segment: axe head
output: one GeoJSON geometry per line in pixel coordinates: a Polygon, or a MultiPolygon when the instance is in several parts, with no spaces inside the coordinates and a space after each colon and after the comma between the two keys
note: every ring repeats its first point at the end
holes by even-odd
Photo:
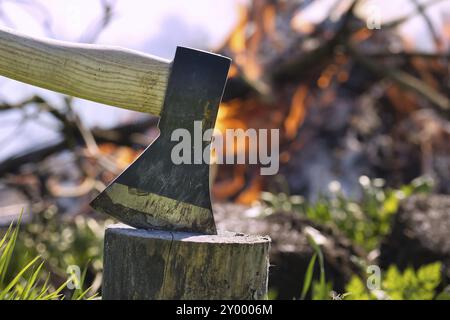
{"type": "MultiPolygon", "coordinates": [[[[199,143],[204,151],[211,142],[196,136],[201,141],[194,141],[194,121],[202,121],[202,137],[204,131],[214,127],[218,109],[224,89],[230,62],[230,58],[188,48],[178,47],[172,65],[159,124],[160,135],[131,165],[91,202],[91,206],[96,210],[110,215],[125,223],[137,228],[185,231],[208,234],[217,234],[210,201],[209,178],[209,164],[192,157],[191,163],[174,164],[172,157],[172,149],[181,142],[170,139],[175,129],[186,129],[190,134],[191,139],[190,150],[194,151],[194,143],[199,143]]],[[[198,153],[192,152],[195,157],[198,153]]]]}

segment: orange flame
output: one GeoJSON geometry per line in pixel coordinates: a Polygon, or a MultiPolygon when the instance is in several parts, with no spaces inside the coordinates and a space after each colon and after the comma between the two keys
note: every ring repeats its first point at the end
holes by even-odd
{"type": "Polygon", "coordinates": [[[292,139],[295,137],[300,126],[303,122],[305,117],[305,100],[307,96],[307,87],[304,85],[300,85],[297,89],[293,96],[291,105],[289,113],[287,117],[284,122],[284,127],[287,139],[292,139]]]}

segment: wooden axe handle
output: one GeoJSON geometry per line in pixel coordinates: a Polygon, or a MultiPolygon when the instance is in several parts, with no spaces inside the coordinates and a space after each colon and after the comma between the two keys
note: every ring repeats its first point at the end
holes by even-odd
{"type": "Polygon", "coordinates": [[[164,100],[165,92],[170,71],[170,62],[153,56],[117,47],[70,43],[45,39],[37,39],[23,35],[11,30],[0,29],[0,75],[26,83],[69,95],[109,105],[156,115],[160,115],[164,100]]]}

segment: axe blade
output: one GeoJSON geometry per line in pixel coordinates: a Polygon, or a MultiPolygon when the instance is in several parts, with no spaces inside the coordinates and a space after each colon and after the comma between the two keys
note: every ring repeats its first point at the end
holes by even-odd
{"type": "Polygon", "coordinates": [[[172,66],[166,91],[164,104],[159,125],[160,135],[134,162],[91,202],[91,208],[110,215],[136,228],[169,230],[213,234],[217,233],[211,206],[209,184],[209,165],[203,161],[198,164],[191,157],[191,163],[174,164],[171,157],[173,147],[180,142],[171,140],[172,132],[177,129],[184,129],[190,132],[190,146],[201,142],[202,152],[212,141],[203,141],[202,137],[195,137],[202,140],[194,142],[194,120],[202,122],[202,136],[204,131],[214,127],[218,109],[224,89],[231,60],[227,57],[178,46],[172,66]]]}

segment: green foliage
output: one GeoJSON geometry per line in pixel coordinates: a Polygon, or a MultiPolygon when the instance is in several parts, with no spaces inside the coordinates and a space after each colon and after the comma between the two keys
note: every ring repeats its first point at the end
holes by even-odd
{"type": "Polygon", "coordinates": [[[330,300],[332,291],[332,283],[330,282],[325,282],[315,281],[313,282],[312,293],[312,300],[330,300]]]}
{"type": "Polygon", "coordinates": [[[404,300],[430,300],[436,297],[445,299],[445,295],[436,295],[436,290],[441,280],[441,263],[437,262],[420,267],[416,272],[413,268],[408,268],[401,273],[396,266],[389,267],[384,276],[379,290],[369,290],[363,281],[355,275],[346,286],[347,295],[345,299],[352,300],[374,300],[381,299],[404,300]]]}
{"type": "MultiPolygon", "coordinates": [[[[54,209],[51,208],[43,212],[36,214],[30,222],[23,226],[23,229],[18,237],[16,247],[16,253],[11,262],[13,270],[17,270],[31,256],[40,255],[46,262],[44,268],[56,278],[62,279],[66,279],[68,267],[75,265],[81,268],[87,267],[84,271],[84,275],[90,279],[96,278],[101,277],[102,272],[103,233],[105,221],[98,221],[92,218],[79,215],[72,218],[65,218],[57,213],[54,209]]],[[[102,278],[98,278],[96,282],[99,283],[102,278]]],[[[77,290],[77,294],[81,293],[77,290]]]]}
{"type": "Polygon", "coordinates": [[[0,242],[0,300],[52,300],[62,298],[60,293],[65,287],[65,283],[54,291],[48,283],[48,276],[46,281],[41,284],[42,274],[42,269],[44,264],[38,256],[31,260],[14,275],[11,280],[8,280],[7,274],[19,232],[19,226],[14,228],[12,223],[0,242]]]}
{"type": "Polygon", "coordinates": [[[49,273],[45,271],[46,264],[40,255],[38,255],[31,259],[26,258],[32,253],[28,251],[24,251],[23,247],[18,251],[20,238],[19,227],[22,219],[19,219],[16,227],[11,224],[0,242],[0,300],[60,300],[65,298],[62,291],[67,290],[67,284],[72,281],[76,283],[78,288],[74,290],[71,299],[77,300],[86,298],[90,299],[95,297],[95,294],[88,298],[90,288],[83,290],[83,287],[86,273],[84,271],[81,279],[71,276],[66,279],[62,284],[55,288],[51,283],[49,273]]]}
{"type": "Polygon", "coordinates": [[[346,286],[346,291],[347,293],[346,300],[372,300],[376,299],[376,298],[372,293],[368,291],[366,285],[358,276],[354,275],[346,286]]]}
{"type": "Polygon", "coordinates": [[[450,300],[450,286],[447,286],[442,292],[437,295],[435,299],[438,300],[450,300]]]}
{"type": "Polygon", "coordinates": [[[360,182],[362,189],[362,199],[355,200],[345,197],[337,183],[331,189],[332,194],[326,197],[322,196],[313,204],[307,203],[301,196],[287,196],[284,192],[277,195],[265,192],[260,196],[266,207],[263,214],[270,214],[277,211],[293,211],[304,215],[316,222],[324,224],[332,224],[336,226],[353,241],[369,251],[377,247],[382,237],[390,231],[392,217],[397,211],[400,200],[419,192],[430,192],[433,183],[428,179],[424,178],[415,179],[412,183],[399,189],[384,188],[384,181],[380,179],[371,180],[367,177],[361,177],[360,182]]]}
{"type": "MultiPolygon", "coordinates": [[[[393,215],[397,212],[400,201],[416,193],[423,192],[430,192],[433,186],[432,181],[426,178],[419,178],[398,189],[385,188],[383,179],[371,179],[362,176],[359,181],[362,189],[362,196],[356,200],[351,198],[345,197],[338,183],[333,183],[330,187],[331,193],[327,196],[322,196],[314,203],[309,203],[300,196],[290,196],[286,193],[275,194],[266,192],[262,193],[261,200],[265,205],[262,214],[266,216],[278,211],[294,212],[304,215],[310,219],[320,224],[331,224],[341,230],[348,238],[368,251],[378,248],[381,240],[390,230],[393,215]]],[[[311,246],[315,249],[306,271],[301,294],[302,299],[309,295],[312,299],[318,300],[329,299],[361,299],[365,300],[374,299],[450,299],[450,289],[437,295],[435,291],[440,281],[440,263],[420,267],[416,272],[410,267],[402,273],[394,266],[390,267],[385,274],[379,290],[368,290],[365,282],[355,275],[347,285],[345,294],[338,295],[332,291],[332,284],[326,282],[325,277],[323,255],[318,245],[308,236],[311,246]],[[320,272],[319,280],[314,280],[314,271],[318,261],[320,272]]],[[[361,261],[361,266],[365,265],[366,261],[361,261]]]]}

